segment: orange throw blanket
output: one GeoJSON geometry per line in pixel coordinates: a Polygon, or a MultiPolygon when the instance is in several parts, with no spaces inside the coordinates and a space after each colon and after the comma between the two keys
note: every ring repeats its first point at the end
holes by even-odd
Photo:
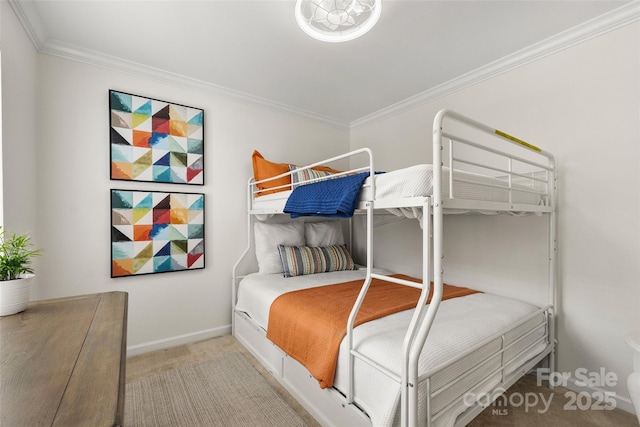
{"type": "MultiPolygon", "coordinates": [[[[284,350],[287,354],[305,366],[319,382],[321,388],[332,387],[340,344],[345,335],[349,315],[363,284],[363,279],[348,282],[289,292],[278,297],[271,305],[267,333],[267,338],[284,350]]],[[[394,313],[416,307],[421,290],[374,278],[356,318],[354,326],[394,313]]],[[[468,295],[479,292],[471,289],[452,286],[444,284],[442,300],[468,295]]],[[[392,276],[421,283],[418,279],[399,274],[392,276]]]]}

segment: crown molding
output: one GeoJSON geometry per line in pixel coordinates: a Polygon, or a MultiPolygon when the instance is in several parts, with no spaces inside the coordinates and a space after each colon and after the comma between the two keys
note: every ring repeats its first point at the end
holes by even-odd
{"type": "Polygon", "coordinates": [[[387,118],[464,89],[478,83],[545,57],[640,20],[640,1],[635,0],[627,4],[586,22],[484,66],[394,104],[371,114],[355,120],[350,123],[351,129],[367,125],[387,118]]]}
{"type": "Polygon", "coordinates": [[[491,63],[368,115],[350,122],[343,121],[316,113],[207,82],[126,60],[100,52],[84,49],[49,38],[37,12],[31,3],[17,0],[7,0],[11,6],[38,52],[60,57],[160,82],[212,93],[246,103],[262,106],[277,111],[289,113],[343,129],[353,129],[379,121],[464,89],[480,82],[522,66],[640,20],[640,1],[636,0],[593,19],[491,63]]]}
{"type": "Polygon", "coordinates": [[[39,15],[35,9],[33,3],[29,2],[21,2],[18,0],[8,0],[9,4],[18,18],[35,48],[39,51],[42,47],[42,40],[46,40],[47,36],[43,25],[39,15]]]}
{"type": "Polygon", "coordinates": [[[252,105],[259,105],[276,111],[289,113],[343,129],[349,129],[349,123],[292,106],[225,87],[146,65],[126,60],[100,52],[81,48],[77,46],[64,43],[54,39],[49,39],[38,52],[56,56],[82,63],[95,66],[162,83],[211,93],[217,96],[225,97],[252,105]]]}
{"type": "Polygon", "coordinates": [[[344,129],[349,129],[350,123],[340,120],[250,94],[164,70],[127,60],[100,52],[82,48],[50,38],[46,32],[38,14],[31,2],[22,2],[18,0],[8,0],[37,51],[41,53],[59,57],[151,80],[158,82],[211,93],[215,95],[225,97],[252,105],[257,105],[280,112],[284,112],[317,121],[332,126],[344,129]]]}

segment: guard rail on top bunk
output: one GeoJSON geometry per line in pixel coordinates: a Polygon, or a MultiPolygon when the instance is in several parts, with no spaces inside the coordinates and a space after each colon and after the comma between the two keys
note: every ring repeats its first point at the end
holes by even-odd
{"type": "MultiPolygon", "coordinates": [[[[374,176],[375,171],[372,151],[368,148],[362,148],[327,159],[304,166],[299,166],[294,170],[271,177],[260,180],[250,178],[248,182],[248,198],[249,214],[252,215],[283,213],[281,209],[273,210],[269,209],[265,210],[255,208],[254,203],[257,197],[276,191],[284,191],[293,190],[294,184],[290,183],[281,185],[269,185],[269,189],[260,189],[258,184],[265,184],[282,179],[287,177],[291,178],[294,173],[309,170],[319,166],[325,166],[341,160],[366,157],[366,165],[331,174],[330,179],[337,178],[358,173],[369,172],[369,176],[374,176]]],[[[297,185],[309,184],[328,179],[327,177],[312,177],[298,182],[297,185]]],[[[375,199],[375,180],[371,180],[370,184],[368,183],[364,186],[370,186],[372,198],[375,199]]],[[[360,203],[359,208],[363,208],[364,204],[360,203]]]]}

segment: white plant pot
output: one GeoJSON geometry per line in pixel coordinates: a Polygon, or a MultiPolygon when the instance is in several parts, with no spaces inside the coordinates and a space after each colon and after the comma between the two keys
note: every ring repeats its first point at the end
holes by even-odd
{"type": "Polygon", "coordinates": [[[26,274],[23,278],[6,281],[0,281],[0,316],[5,316],[15,314],[24,310],[29,302],[31,286],[31,282],[34,276],[33,274],[26,274]]]}

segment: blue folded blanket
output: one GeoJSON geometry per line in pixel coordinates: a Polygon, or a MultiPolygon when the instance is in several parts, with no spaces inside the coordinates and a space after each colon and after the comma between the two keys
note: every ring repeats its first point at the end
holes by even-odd
{"type": "Polygon", "coordinates": [[[303,216],[323,216],[345,218],[353,216],[358,200],[360,190],[365,180],[369,175],[369,171],[337,178],[330,179],[296,187],[292,192],[287,201],[284,210],[285,213],[289,213],[292,218],[303,216]]]}

